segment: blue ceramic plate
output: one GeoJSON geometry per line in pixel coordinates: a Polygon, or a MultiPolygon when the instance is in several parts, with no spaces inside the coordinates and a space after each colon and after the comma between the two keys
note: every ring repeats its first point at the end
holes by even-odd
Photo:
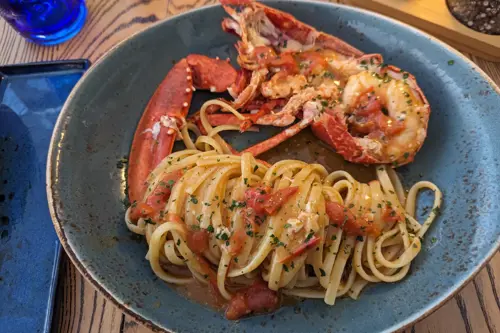
{"type": "MultiPolygon", "coordinates": [[[[191,53],[235,59],[234,37],[223,32],[219,24],[226,15],[220,6],[207,7],[181,15],[155,25],[121,43],[87,72],[69,98],[59,118],[52,140],[48,163],[48,195],[55,227],[66,251],[81,272],[102,292],[133,317],[151,327],[179,332],[304,332],[308,331],[385,332],[403,327],[434,310],[473,276],[498,248],[500,229],[499,189],[500,178],[498,134],[500,130],[499,91],[481,70],[454,50],[423,33],[393,20],[361,10],[331,4],[300,1],[278,1],[271,4],[322,30],[335,35],[367,53],[382,53],[386,61],[414,74],[430,102],[432,109],[427,140],[414,163],[399,170],[406,185],[419,180],[421,176],[436,183],[445,192],[443,213],[426,235],[422,252],[413,263],[411,274],[400,283],[379,285],[366,289],[358,301],[343,299],[331,308],[319,300],[311,300],[281,309],[273,315],[255,317],[235,323],[226,321],[221,314],[184,298],[154,276],[145,258],[146,243],[132,236],[123,222],[125,190],[125,169],[117,168],[117,161],[128,153],[137,123],[149,99],[174,62],[191,53]]],[[[246,143],[246,139],[235,143],[240,148],[246,143]]],[[[200,93],[198,99],[208,97],[200,93]]]]}

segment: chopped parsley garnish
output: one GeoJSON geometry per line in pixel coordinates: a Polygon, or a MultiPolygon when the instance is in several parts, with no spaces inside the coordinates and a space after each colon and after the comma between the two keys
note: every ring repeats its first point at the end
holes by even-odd
{"type": "Polygon", "coordinates": [[[433,207],[432,212],[437,216],[439,216],[441,211],[439,206],[438,206],[434,208],[433,207]]]}
{"type": "Polygon", "coordinates": [[[404,156],[404,157],[406,160],[409,156],[410,155],[409,152],[405,152],[403,156],[404,156]]]}
{"type": "Polygon", "coordinates": [[[281,246],[285,246],[283,242],[280,241],[278,237],[273,234],[271,234],[272,242],[271,240],[271,245],[274,245],[278,247],[281,246]]]}
{"type": "Polygon", "coordinates": [[[431,242],[433,244],[437,242],[437,238],[436,237],[432,237],[431,242]]]}
{"type": "Polygon", "coordinates": [[[357,241],[363,241],[363,236],[358,235],[356,238],[357,241]]]}
{"type": "Polygon", "coordinates": [[[226,241],[230,238],[229,237],[225,232],[221,232],[220,234],[216,235],[216,239],[220,239],[226,241]]]}
{"type": "Polygon", "coordinates": [[[403,79],[406,79],[410,76],[409,75],[408,73],[404,73],[403,75],[403,79]]]}
{"type": "Polygon", "coordinates": [[[253,171],[254,172],[256,172],[259,167],[257,166],[259,165],[255,165],[253,171]]]}
{"type": "Polygon", "coordinates": [[[246,234],[251,237],[255,236],[254,235],[254,232],[250,230],[246,231],[246,234]]]}
{"type": "Polygon", "coordinates": [[[228,208],[232,211],[236,208],[241,208],[246,206],[246,202],[243,201],[239,202],[235,200],[233,200],[231,206],[228,208]]]}
{"type": "Polygon", "coordinates": [[[192,195],[190,197],[190,201],[195,204],[199,203],[198,202],[198,198],[197,200],[196,196],[192,195]]]}
{"type": "Polygon", "coordinates": [[[289,272],[289,270],[287,266],[288,265],[283,264],[283,269],[287,272],[289,272]]]}
{"type": "Polygon", "coordinates": [[[238,258],[236,256],[234,259],[234,262],[238,263],[238,258]]]}
{"type": "Polygon", "coordinates": [[[454,60],[449,60],[448,63],[448,65],[451,65],[449,66],[454,65],[454,60]]]}
{"type": "Polygon", "coordinates": [[[323,77],[333,79],[335,78],[335,75],[332,73],[327,71],[323,73],[323,77]]]}
{"type": "Polygon", "coordinates": [[[144,219],[144,221],[145,223],[154,225],[157,223],[153,222],[151,218],[146,218],[148,219],[144,219]]]}
{"type": "Polygon", "coordinates": [[[211,233],[215,232],[214,231],[214,227],[211,225],[209,225],[206,230],[211,233]]]}
{"type": "Polygon", "coordinates": [[[179,240],[181,239],[178,239],[177,244],[177,246],[179,246],[181,241],[179,240]]]}
{"type": "Polygon", "coordinates": [[[388,114],[388,109],[384,107],[383,106],[381,110],[383,114],[387,116],[389,113],[388,114]]]}
{"type": "Polygon", "coordinates": [[[337,238],[336,234],[335,236],[334,234],[331,238],[332,241],[335,241],[337,238]]]}
{"type": "Polygon", "coordinates": [[[321,268],[319,268],[321,275],[322,276],[326,276],[326,272],[321,268]]]}
{"type": "Polygon", "coordinates": [[[313,237],[315,233],[314,230],[310,230],[310,231],[305,240],[305,242],[307,242],[313,237]]]}
{"type": "Polygon", "coordinates": [[[286,223],[284,226],[285,229],[290,228],[292,225],[290,223],[286,223]]]}

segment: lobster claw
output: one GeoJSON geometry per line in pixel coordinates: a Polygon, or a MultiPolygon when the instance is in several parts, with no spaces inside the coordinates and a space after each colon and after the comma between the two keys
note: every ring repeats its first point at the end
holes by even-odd
{"type": "Polygon", "coordinates": [[[146,181],[149,174],[172,150],[180,128],[185,125],[185,118],[188,114],[193,92],[197,89],[205,89],[215,92],[223,92],[236,83],[238,73],[226,60],[214,59],[201,55],[193,54],[177,62],[158,87],[148,104],[139,122],[134,136],[129,158],[128,177],[128,190],[130,202],[141,201],[148,185],[146,181]]]}

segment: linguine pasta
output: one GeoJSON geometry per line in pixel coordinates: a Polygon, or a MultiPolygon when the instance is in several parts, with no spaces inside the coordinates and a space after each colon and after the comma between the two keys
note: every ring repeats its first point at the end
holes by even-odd
{"type": "Polygon", "coordinates": [[[212,285],[224,299],[230,300],[238,289],[251,284],[257,278],[262,278],[269,289],[288,295],[306,298],[320,298],[332,306],[338,297],[346,296],[356,299],[369,283],[396,282],[407,276],[411,264],[422,248],[421,240],[434,220],[442,201],[442,193],[433,183],[422,181],[416,183],[406,194],[394,170],[385,166],[377,166],[377,179],[368,183],[360,183],[345,171],[336,171],[329,174],[322,165],[293,160],[284,160],[271,165],[256,159],[250,154],[232,155],[229,147],[219,135],[220,131],[240,129],[236,126],[227,125],[213,128],[206,119],[206,107],[215,104],[239,117],[240,113],[219,99],[206,102],[200,111],[201,121],[208,134],[202,136],[194,126],[185,126],[179,134],[188,149],[169,154],[150,174],[144,200],[161,186],[168,187],[171,193],[158,221],[142,218],[136,223],[131,222],[128,209],[124,220],[132,232],[145,236],[149,247],[147,257],[155,274],[164,281],[174,284],[187,284],[195,280],[212,285]],[[273,192],[289,188],[297,188],[295,193],[275,213],[256,217],[247,204],[248,191],[264,187],[273,192]],[[433,208],[425,221],[417,221],[415,215],[417,194],[425,188],[434,192],[433,208]],[[343,207],[345,214],[364,221],[365,225],[355,231],[344,226],[348,218],[335,220],[329,212],[330,207],[343,207]],[[193,249],[192,236],[200,230],[208,237],[208,248],[193,249]],[[177,181],[166,184],[162,181],[166,175],[177,172],[183,173],[177,181]],[[193,142],[187,130],[194,131],[198,138],[193,142]],[[183,269],[184,274],[176,274],[172,266],[183,269]]]}

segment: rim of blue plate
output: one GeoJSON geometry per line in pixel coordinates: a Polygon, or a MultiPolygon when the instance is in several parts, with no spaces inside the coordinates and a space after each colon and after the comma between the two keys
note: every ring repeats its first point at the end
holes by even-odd
{"type": "MultiPolygon", "coordinates": [[[[56,214],[52,188],[54,176],[52,170],[53,155],[54,151],[53,147],[58,144],[56,141],[61,130],[62,121],[70,111],[68,106],[73,98],[78,92],[80,87],[91,73],[101,66],[108,56],[137,36],[166,22],[179,19],[192,13],[206,10],[221,5],[215,4],[190,10],[154,23],[145,29],[134,33],[115,45],[103,54],[85,73],[75,86],[65,102],[55,125],[49,147],[46,172],[46,184],[49,209],[55,230],[67,255],[78,270],[93,286],[117,307],[135,320],[156,332],[169,332],[168,330],[147,319],[119,301],[104,285],[99,283],[85,267],[70,246],[63,228],[56,214]]],[[[286,0],[290,2],[309,4],[316,4],[341,8],[381,19],[429,39],[429,42],[436,44],[440,47],[449,51],[467,63],[479,74],[483,77],[496,92],[500,95],[500,87],[475,63],[454,48],[435,37],[417,28],[393,18],[367,10],[342,4],[325,2],[316,0],[286,0]]],[[[491,259],[500,248],[500,236],[488,253],[481,260],[466,278],[462,279],[454,290],[442,294],[440,298],[426,308],[420,309],[412,316],[402,320],[396,326],[390,327],[395,331],[402,330],[432,314],[467,285],[491,259]]],[[[263,3],[272,3],[272,1],[264,0],[263,3]]]]}

